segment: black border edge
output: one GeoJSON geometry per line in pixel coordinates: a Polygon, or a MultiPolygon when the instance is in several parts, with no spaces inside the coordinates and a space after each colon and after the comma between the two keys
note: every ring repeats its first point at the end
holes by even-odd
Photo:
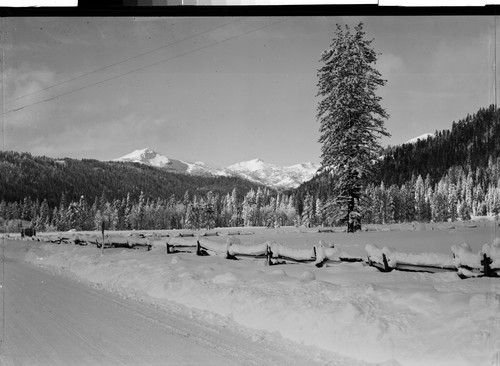
{"type": "Polygon", "coordinates": [[[500,10],[500,5],[490,5],[475,7],[447,7],[443,6],[429,7],[380,6],[375,4],[369,5],[272,5],[196,6],[153,6],[149,7],[137,6],[123,6],[121,2],[113,1],[106,3],[97,3],[93,1],[84,1],[80,0],[78,7],[0,7],[0,17],[39,17],[62,16],[74,17],[117,16],[122,17],[133,16],[137,17],[184,16],[200,17],[205,16],[493,16],[498,14],[500,10]]]}

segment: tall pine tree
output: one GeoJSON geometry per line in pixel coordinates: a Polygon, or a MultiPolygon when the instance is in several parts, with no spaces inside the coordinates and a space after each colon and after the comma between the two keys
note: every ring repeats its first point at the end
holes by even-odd
{"type": "Polygon", "coordinates": [[[389,117],[380,104],[381,98],[375,94],[376,88],[386,84],[381,75],[372,65],[376,63],[377,55],[371,47],[372,40],[364,40],[363,24],[359,23],[353,34],[347,25],[344,30],[338,25],[331,47],[322,53],[321,61],[323,65],[318,71],[318,95],[321,99],[317,109],[317,118],[320,123],[320,136],[319,141],[322,145],[322,170],[327,171],[335,176],[334,185],[335,221],[347,223],[348,232],[353,232],[360,228],[361,217],[360,202],[364,186],[368,183],[376,154],[381,148],[379,141],[380,135],[389,136],[384,127],[383,119],[389,117]]]}

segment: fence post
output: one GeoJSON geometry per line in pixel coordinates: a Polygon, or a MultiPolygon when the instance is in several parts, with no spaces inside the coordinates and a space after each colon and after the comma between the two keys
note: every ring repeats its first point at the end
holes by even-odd
{"type": "Polygon", "coordinates": [[[105,230],[105,226],[104,219],[101,223],[102,235],[102,239],[101,256],[102,256],[104,251],[105,241],[105,236],[104,232],[105,230]]]}
{"type": "Polygon", "coordinates": [[[272,261],[272,256],[273,254],[270,246],[268,244],[267,249],[267,260],[268,266],[271,266],[273,264],[272,261]]]}
{"type": "Polygon", "coordinates": [[[391,270],[388,264],[388,263],[385,253],[382,254],[384,268],[386,272],[390,272],[391,270]]]}
{"type": "Polygon", "coordinates": [[[492,275],[490,265],[492,264],[492,260],[485,254],[487,253],[483,253],[483,259],[481,262],[481,263],[483,266],[483,270],[484,276],[489,277],[492,275]]]}

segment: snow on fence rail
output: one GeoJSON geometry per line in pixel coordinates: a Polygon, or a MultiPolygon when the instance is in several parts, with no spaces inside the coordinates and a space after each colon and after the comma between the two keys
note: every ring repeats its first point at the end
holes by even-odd
{"type": "Polygon", "coordinates": [[[368,244],[364,247],[368,257],[368,263],[373,266],[384,272],[389,272],[395,269],[405,271],[437,272],[444,271],[455,271],[456,269],[453,259],[448,255],[437,253],[422,253],[416,254],[399,252],[391,248],[386,247],[380,248],[372,244],[368,244]]]}
{"type": "Polygon", "coordinates": [[[238,235],[251,235],[255,234],[253,232],[237,231],[220,232],[218,231],[208,231],[201,234],[197,234],[193,232],[182,232],[178,233],[173,237],[177,238],[190,237],[196,238],[199,236],[206,237],[217,236],[238,235]]]}
{"type": "Polygon", "coordinates": [[[471,270],[476,269],[481,267],[480,258],[476,252],[475,254],[467,243],[463,243],[459,245],[453,245],[451,249],[453,254],[454,263],[457,268],[465,268],[471,270]]]}
{"type": "Polygon", "coordinates": [[[484,244],[481,251],[482,256],[486,255],[488,257],[493,261],[490,264],[492,268],[500,268],[500,238],[496,238],[492,244],[484,244]]]}
{"type": "Polygon", "coordinates": [[[374,245],[369,244],[365,247],[368,257],[368,264],[377,268],[383,272],[389,272],[393,270],[428,272],[457,271],[460,278],[464,278],[484,276],[491,277],[500,277],[500,239],[496,238],[493,244],[484,244],[482,250],[478,253],[473,252],[468,244],[453,245],[451,249],[453,254],[452,258],[444,254],[432,253],[425,253],[415,254],[398,252],[391,248],[386,247],[380,248],[374,245]]]}
{"type": "MultiPolygon", "coordinates": [[[[295,249],[272,241],[254,245],[244,245],[231,233],[224,234],[208,232],[195,237],[187,232],[175,237],[152,235],[147,236],[137,233],[133,233],[127,236],[109,233],[104,238],[104,245],[108,247],[120,247],[133,248],[139,246],[145,247],[149,250],[154,246],[160,246],[166,244],[167,253],[194,252],[198,255],[215,255],[230,259],[241,257],[266,258],[268,265],[280,264],[288,261],[299,262],[311,262],[317,267],[322,267],[328,262],[364,262],[379,269],[383,272],[389,272],[393,270],[426,272],[457,271],[460,278],[479,277],[483,276],[492,277],[500,277],[500,239],[496,238],[492,244],[484,244],[482,248],[478,253],[474,253],[467,243],[451,246],[452,256],[436,253],[424,253],[416,254],[399,252],[394,249],[386,247],[380,248],[371,244],[366,245],[367,260],[350,255],[342,246],[327,246],[321,239],[319,244],[310,249],[295,249]],[[225,243],[216,242],[206,238],[214,235],[226,235],[227,239],[225,243]]],[[[33,240],[61,244],[70,244],[84,245],[93,244],[100,248],[103,244],[103,238],[101,233],[89,233],[67,232],[56,234],[40,234],[29,239],[33,240]]]]}
{"type": "Polygon", "coordinates": [[[386,247],[380,248],[371,244],[366,244],[367,261],[352,255],[342,246],[328,246],[322,241],[311,249],[295,249],[279,243],[269,242],[253,245],[244,245],[239,243],[238,239],[230,238],[224,243],[215,242],[199,235],[196,240],[186,240],[179,242],[181,238],[176,238],[177,242],[167,243],[167,253],[174,253],[180,251],[179,248],[192,252],[196,251],[197,256],[212,255],[221,256],[227,259],[235,259],[242,257],[266,258],[269,265],[282,264],[288,261],[299,262],[311,262],[317,267],[322,267],[328,262],[365,262],[384,272],[389,272],[393,270],[427,272],[458,271],[462,279],[471,275],[463,270],[470,271],[476,269],[480,270],[482,276],[500,276],[500,240],[496,239],[492,245],[486,243],[480,253],[473,253],[466,244],[452,247],[453,257],[445,254],[437,253],[424,253],[416,254],[399,252],[391,248],[386,247]]]}
{"type": "Polygon", "coordinates": [[[244,235],[252,235],[256,234],[252,231],[227,231],[229,232],[222,234],[222,233],[219,235],[227,235],[231,236],[244,235]]]}
{"type": "Polygon", "coordinates": [[[365,247],[365,250],[367,253],[368,264],[375,267],[380,270],[384,272],[388,272],[392,271],[393,267],[389,266],[389,265],[386,253],[390,250],[386,247],[382,248],[382,249],[375,245],[371,244],[367,244],[365,247]]]}
{"type": "Polygon", "coordinates": [[[322,267],[325,263],[330,262],[362,262],[363,259],[352,255],[343,247],[339,245],[335,246],[331,245],[327,247],[321,239],[319,243],[315,248],[316,259],[315,260],[315,267],[322,267]]]}
{"type": "Polygon", "coordinates": [[[198,241],[193,238],[185,239],[181,237],[177,237],[173,238],[169,238],[166,243],[167,250],[167,254],[183,252],[190,252],[196,250],[197,242],[198,241]]]}
{"type": "Polygon", "coordinates": [[[208,240],[199,236],[197,240],[197,247],[196,254],[200,256],[213,255],[219,256],[223,256],[227,259],[229,257],[228,253],[230,244],[229,242],[224,243],[220,243],[208,240]]]}
{"type": "Polygon", "coordinates": [[[485,276],[490,277],[500,277],[500,239],[496,238],[492,244],[484,244],[481,250],[477,253],[472,252],[470,246],[466,243],[452,246],[452,250],[455,264],[458,270],[458,275],[462,278],[485,276]]]}
{"type": "Polygon", "coordinates": [[[198,235],[197,238],[191,238],[177,237],[169,239],[166,244],[168,254],[182,252],[196,252],[197,255],[212,255],[223,256],[229,259],[234,259],[235,256],[240,256],[263,257],[267,256],[268,247],[268,243],[265,243],[252,246],[246,245],[241,245],[238,239],[231,236],[230,235],[224,244],[207,239],[205,235],[198,235]]]}
{"type": "MultiPolygon", "coordinates": [[[[93,244],[100,248],[103,243],[103,236],[99,233],[84,233],[70,232],[68,233],[63,233],[47,235],[40,235],[32,239],[34,240],[59,244],[69,244],[84,245],[93,244]]],[[[152,236],[146,237],[140,234],[132,234],[128,236],[113,234],[106,234],[104,237],[104,243],[105,247],[119,247],[134,248],[139,246],[143,246],[150,250],[153,242],[156,239],[154,235],[152,236]]]]}
{"type": "Polygon", "coordinates": [[[234,257],[238,256],[259,257],[267,257],[268,254],[269,242],[265,242],[265,243],[253,245],[244,245],[237,243],[229,245],[228,254],[234,257]]]}
{"type": "Polygon", "coordinates": [[[271,259],[286,259],[299,262],[307,262],[316,260],[316,252],[314,247],[311,249],[294,249],[282,244],[275,243],[271,243],[269,247],[271,259]]]}
{"type": "MultiPolygon", "coordinates": [[[[286,263],[286,261],[301,262],[312,262],[318,267],[322,267],[326,262],[331,261],[339,262],[342,261],[363,261],[363,259],[351,255],[340,247],[327,247],[321,240],[319,245],[309,249],[294,249],[282,244],[276,243],[271,241],[254,245],[243,245],[229,238],[225,243],[217,243],[198,236],[196,251],[197,255],[213,255],[222,256],[228,259],[237,259],[237,257],[243,257],[266,258],[269,265],[286,263]]],[[[172,253],[176,245],[171,245],[167,252],[172,253]]]]}
{"type": "Polygon", "coordinates": [[[179,232],[181,233],[177,233],[174,237],[178,238],[187,237],[195,237],[195,234],[190,232],[189,233],[185,233],[179,232]]]}

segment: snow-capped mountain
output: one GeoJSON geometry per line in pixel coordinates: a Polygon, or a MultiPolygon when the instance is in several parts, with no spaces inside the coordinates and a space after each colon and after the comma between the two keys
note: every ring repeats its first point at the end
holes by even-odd
{"type": "Polygon", "coordinates": [[[432,133],[426,133],[419,136],[413,138],[407,141],[406,144],[410,144],[415,143],[419,140],[425,140],[429,137],[434,137],[434,134],[432,133]]]}
{"type": "Polygon", "coordinates": [[[146,148],[141,150],[136,150],[129,154],[123,156],[117,159],[115,159],[112,161],[136,162],[145,164],[157,167],[164,167],[172,164],[171,160],[164,156],[159,154],[150,148],[146,148]]]}
{"type": "Polygon", "coordinates": [[[196,175],[229,176],[238,176],[245,179],[272,187],[285,189],[298,187],[302,183],[311,179],[315,174],[319,167],[319,165],[311,163],[298,164],[286,167],[270,164],[258,159],[237,163],[221,169],[213,168],[202,162],[191,163],[180,160],[172,159],[158,153],[150,148],[137,150],[112,161],[131,162],[136,162],[153,166],[175,172],[196,175]]]}
{"type": "Polygon", "coordinates": [[[223,170],[212,168],[201,162],[189,163],[181,160],[171,159],[158,153],[150,148],[146,148],[141,150],[135,150],[134,152],[113,160],[114,161],[129,162],[135,162],[169,170],[175,172],[199,175],[228,176],[229,174],[223,170]]]}
{"type": "Polygon", "coordinates": [[[253,159],[253,160],[237,163],[229,166],[225,169],[234,174],[249,180],[277,188],[296,188],[302,183],[311,179],[319,168],[319,166],[312,163],[298,164],[286,167],[282,167],[274,164],[266,163],[260,159],[253,159]]]}

